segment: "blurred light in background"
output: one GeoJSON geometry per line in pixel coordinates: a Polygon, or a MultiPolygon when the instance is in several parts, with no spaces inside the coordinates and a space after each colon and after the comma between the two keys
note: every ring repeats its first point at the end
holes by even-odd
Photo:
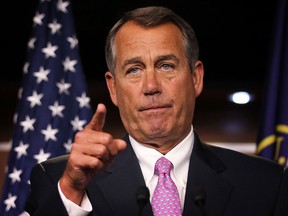
{"type": "Polygon", "coordinates": [[[253,99],[253,95],[247,92],[243,91],[238,91],[240,92],[235,92],[229,95],[229,100],[234,103],[237,104],[246,104],[252,101],[253,99]]]}

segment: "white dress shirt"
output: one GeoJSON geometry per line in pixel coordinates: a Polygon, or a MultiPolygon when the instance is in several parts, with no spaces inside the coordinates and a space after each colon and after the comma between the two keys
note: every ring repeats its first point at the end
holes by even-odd
{"type": "MultiPolygon", "coordinates": [[[[146,185],[150,192],[150,201],[157,183],[158,179],[157,175],[154,174],[154,166],[156,162],[159,158],[163,156],[170,160],[174,167],[171,171],[171,177],[175,183],[177,187],[179,194],[181,202],[182,210],[184,206],[184,204],[188,173],[190,157],[192,152],[194,140],[193,126],[191,126],[191,130],[187,137],[185,138],[176,146],[165,155],[163,155],[155,149],[145,146],[139,143],[130,136],[129,137],[132,147],[134,150],[139,162],[144,178],[146,185]]],[[[74,203],[66,198],[61,189],[58,181],[58,189],[62,200],[67,211],[70,216],[85,216],[89,214],[92,210],[92,206],[88,197],[86,193],[82,200],[81,206],[79,206],[74,203]]]]}
{"type": "Polygon", "coordinates": [[[170,174],[172,179],[175,183],[177,187],[179,194],[182,208],[183,210],[187,182],[189,165],[190,157],[192,152],[194,140],[193,128],[191,125],[191,130],[187,137],[184,139],[176,146],[165,155],[162,154],[156,150],[143,145],[138,143],[131,137],[129,137],[132,146],[135,152],[139,162],[144,178],[146,185],[150,192],[150,201],[151,199],[158,180],[158,176],[154,174],[154,167],[156,162],[159,158],[163,156],[169,160],[170,160],[173,165],[173,169],[172,169],[170,174]]]}

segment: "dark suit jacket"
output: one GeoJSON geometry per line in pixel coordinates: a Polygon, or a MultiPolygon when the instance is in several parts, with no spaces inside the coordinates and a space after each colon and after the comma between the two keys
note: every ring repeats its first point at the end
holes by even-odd
{"type": "MultiPolygon", "coordinates": [[[[190,163],[183,216],[202,216],[201,209],[192,201],[191,189],[195,186],[200,186],[205,190],[206,196],[204,208],[208,216],[287,216],[288,176],[287,171],[284,179],[283,169],[280,165],[268,160],[245,155],[241,153],[205,144],[201,142],[195,133],[195,141],[190,163]]],[[[139,164],[127,136],[125,138],[128,145],[126,150],[120,153],[115,159],[112,165],[104,172],[100,175],[94,177],[88,187],[87,192],[93,207],[93,212],[89,215],[110,216],[138,216],[138,209],[135,194],[139,187],[145,185],[139,164]]],[[[67,156],[62,156],[57,158],[51,159],[35,166],[31,173],[31,195],[28,201],[26,210],[32,215],[48,216],[67,215],[66,211],[58,193],[57,187],[57,183],[63,172],[67,161],[67,156]]],[[[150,202],[144,207],[142,215],[149,216],[153,215],[150,202]]]]}

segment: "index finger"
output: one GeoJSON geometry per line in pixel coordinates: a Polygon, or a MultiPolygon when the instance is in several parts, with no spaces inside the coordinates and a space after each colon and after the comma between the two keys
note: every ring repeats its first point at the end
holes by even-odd
{"type": "Polygon", "coordinates": [[[97,108],[94,115],[93,116],[90,122],[86,126],[85,128],[97,131],[102,131],[103,128],[105,123],[106,112],[106,108],[104,104],[98,104],[97,108]]]}

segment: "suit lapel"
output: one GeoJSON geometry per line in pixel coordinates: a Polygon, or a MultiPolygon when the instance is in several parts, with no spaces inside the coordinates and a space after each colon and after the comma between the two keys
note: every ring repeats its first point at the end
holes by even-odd
{"type": "Polygon", "coordinates": [[[196,133],[195,134],[195,139],[194,146],[190,162],[188,177],[187,186],[183,216],[193,215],[194,216],[198,216],[202,215],[201,210],[193,201],[191,191],[193,187],[201,187],[205,192],[205,203],[204,207],[207,215],[211,215],[218,216],[223,215],[225,207],[228,202],[230,194],[232,190],[232,186],[221,177],[220,173],[224,171],[225,167],[221,160],[216,156],[206,144],[201,143],[196,133]]]}

